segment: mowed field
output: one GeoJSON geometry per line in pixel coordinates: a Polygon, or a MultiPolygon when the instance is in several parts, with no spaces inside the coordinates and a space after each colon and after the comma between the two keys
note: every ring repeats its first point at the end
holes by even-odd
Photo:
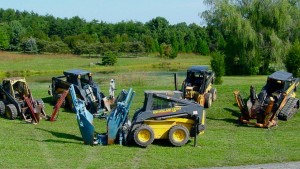
{"type": "MultiPolygon", "coordinates": [[[[256,164],[277,162],[300,161],[300,146],[299,142],[300,116],[299,112],[287,122],[279,121],[279,125],[271,129],[264,129],[251,126],[237,124],[237,119],[239,115],[239,110],[235,103],[233,91],[239,89],[244,97],[249,96],[249,86],[254,85],[259,91],[265,82],[266,76],[235,76],[231,77],[223,77],[224,83],[220,85],[215,85],[218,91],[218,98],[211,108],[207,109],[206,132],[198,137],[197,147],[193,147],[193,140],[183,147],[173,147],[166,141],[156,141],[145,149],[134,145],[130,146],[111,145],[107,146],[92,146],[84,145],[77,125],[75,114],[67,109],[61,109],[57,121],[51,122],[43,120],[37,125],[28,124],[21,120],[10,120],[0,117],[0,168],[125,168],[191,168],[256,164]]],[[[0,75],[2,79],[8,76],[25,76],[29,84],[34,97],[43,99],[46,106],[46,111],[49,116],[52,112],[51,97],[46,93],[51,82],[51,77],[61,75],[63,70],[77,68],[91,70],[94,74],[94,80],[99,83],[102,91],[108,96],[109,81],[112,77],[116,80],[117,92],[132,87],[136,93],[130,111],[131,118],[136,109],[143,105],[143,91],[151,89],[164,90],[174,90],[173,73],[179,72],[179,82],[183,81],[186,68],[192,65],[209,65],[211,58],[202,56],[184,54],[173,60],[164,60],[154,56],[133,58],[119,58],[117,64],[112,67],[107,67],[96,64],[102,61],[98,58],[89,58],[70,55],[21,55],[1,52],[0,57],[0,75]]],[[[105,120],[94,119],[97,132],[105,131],[105,120]]]]}

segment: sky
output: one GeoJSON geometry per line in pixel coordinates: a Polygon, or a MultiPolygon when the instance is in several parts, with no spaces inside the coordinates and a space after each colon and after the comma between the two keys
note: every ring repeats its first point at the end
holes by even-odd
{"type": "Polygon", "coordinates": [[[88,21],[95,19],[109,23],[115,23],[123,21],[139,21],[145,23],[158,16],[166,18],[170,24],[176,24],[181,22],[185,22],[188,24],[195,23],[199,25],[206,25],[199,15],[202,12],[208,8],[203,4],[203,0],[0,0],[0,8],[6,9],[10,8],[22,11],[34,12],[43,15],[49,14],[55,17],[66,18],[64,17],[70,18],[74,16],[78,16],[88,21]]]}

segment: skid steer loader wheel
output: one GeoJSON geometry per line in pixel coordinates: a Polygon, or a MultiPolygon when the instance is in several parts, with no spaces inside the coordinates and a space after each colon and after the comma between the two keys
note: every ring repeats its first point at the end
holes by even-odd
{"type": "Polygon", "coordinates": [[[147,125],[143,125],[139,127],[134,131],[134,140],[136,144],[142,147],[146,147],[152,143],[154,139],[154,133],[152,129],[153,128],[151,128],[147,125]]]}
{"type": "Polygon", "coordinates": [[[12,120],[16,119],[17,115],[17,111],[16,107],[12,104],[8,104],[5,109],[5,113],[7,118],[11,120],[12,120]]]}
{"type": "Polygon", "coordinates": [[[217,98],[217,92],[216,88],[212,88],[210,91],[210,92],[212,95],[212,101],[214,102],[217,98]]]}
{"type": "Polygon", "coordinates": [[[169,139],[169,141],[170,141],[172,145],[177,146],[182,146],[186,144],[189,139],[190,134],[189,133],[188,129],[185,126],[181,125],[177,125],[173,126],[170,130],[168,135],[169,139]]]}
{"type": "Polygon", "coordinates": [[[3,101],[0,101],[0,116],[2,116],[2,118],[5,114],[5,105],[3,101]]]}
{"type": "Polygon", "coordinates": [[[205,96],[205,102],[204,107],[207,108],[211,107],[212,103],[212,94],[210,93],[206,93],[205,96]]]}

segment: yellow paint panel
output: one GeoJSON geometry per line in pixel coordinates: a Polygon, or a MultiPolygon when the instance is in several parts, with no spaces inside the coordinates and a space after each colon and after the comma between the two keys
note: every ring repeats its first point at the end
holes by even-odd
{"type": "Polygon", "coordinates": [[[190,131],[194,123],[194,120],[183,118],[169,118],[171,119],[161,120],[148,120],[144,121],[144,124],[146,124],[153,129],[155,137],[155,139],[167,139],[168,137],[168,133],[171,127],[178,124],[184,126],[190,131]]]}

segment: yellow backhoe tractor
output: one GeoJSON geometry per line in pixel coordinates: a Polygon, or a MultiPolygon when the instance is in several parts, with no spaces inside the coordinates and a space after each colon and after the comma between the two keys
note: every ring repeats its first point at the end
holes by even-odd
{"type": "Polygon", "coordinates": [[[257,95],[253,86],[250,87],[250,95],[249,99],[246,104],[244,102],[241,96],[239,91],[234,91],[235,98],[241,113],[239,120],[241,123],[252,124],[261,127],[266,127],[266,128],[274,126],[277,124],[277,118],[281,120],[287,120],[295,114],[299,108],[299,99],[296,98],[296,94],[295,92],[299,83],[299,78],[294,78],[291,73],[280,71],[278,71],[268,76],[266,85],[262,89],[258,95],[257,95]],[[256,119],[256,122],[251,122],[250,119],[256,119]]]}
{"type": "Polygon", "coordinates": [[[215,79],[215,75],[214,72],[208,70],[208,66],[191,66],[187,71],[187,75],[185,80],[183,81],[182,88],[183,95],[185,99],[193,100],[195,101],[206,108],[207,108],[211,107],[213,100],[214,102],[217,98],[217,92],[216,88],[213,88],[212,85],[215,79]]]}

